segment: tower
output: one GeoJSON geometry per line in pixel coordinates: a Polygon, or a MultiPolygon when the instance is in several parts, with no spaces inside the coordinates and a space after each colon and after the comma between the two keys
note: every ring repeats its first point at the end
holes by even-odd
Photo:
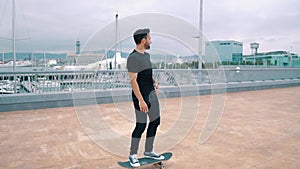
{"type": "Polygon", "coordinates": [[[76,54],[80,54],[80,45],[81,45],[79,40],[77,40],[76,43],[76,54]]]}
{"type": "Polygon", "coordinates": [[[253,42],[254,43],[250,43],[251,53],[252,55],[256,55],[258,51],[259,45],[259,43],[253,42]]]}

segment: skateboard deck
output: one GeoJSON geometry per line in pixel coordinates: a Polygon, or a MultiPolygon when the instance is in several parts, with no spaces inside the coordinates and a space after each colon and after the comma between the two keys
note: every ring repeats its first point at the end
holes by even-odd
{"type": "MultiPolygon", "coordinates": [[[[158,160],[150,158],[145,157],[143,158],[139,158],[140,166],[142,166],[152,164],[157,164],[159,165],[161,169],[165,168],[163,164],[162,165],[162,161],[166,161],[170,159],[172,157],[172,153],[171,152],[167,152],[160,155],[164,156],[164,159],[162,160],[158,160]]],[[[130,165],[129,161],[124,161],[126,162],[118,162],[118,163],[121,167],[130,168],[136,168],[138,167],[134,167],[130,165]]]]}

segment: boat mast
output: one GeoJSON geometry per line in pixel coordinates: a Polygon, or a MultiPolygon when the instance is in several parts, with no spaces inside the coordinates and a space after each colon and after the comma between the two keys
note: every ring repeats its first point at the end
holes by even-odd
{"type": "Polygon", "coordinates": [[[2,61],[4,65],[4,59],[5,61],[4,56],[4,50],[2,53],[2,61]]]}
{"type": "Polygon", "coordinates": [[[13,76],[14,84],[14,93],[16,93],[16,76],[15,72],[16,66],[16,53],[15,49],[16,51],[15,47],[16,49],[15,38],[15,17],[16,13],[15,8],[15,0],[13,0],[12,3],[12,41],[13,57],[13,66],[14,78],[13,76]]]}

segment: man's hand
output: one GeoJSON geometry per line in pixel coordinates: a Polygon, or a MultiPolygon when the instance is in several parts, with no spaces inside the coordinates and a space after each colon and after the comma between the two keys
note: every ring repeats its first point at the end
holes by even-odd
{"type": "Polygon", "coordinates": [[[143,100],[141,101],[139,101],[139,103],[140,111],[146,113],[149,111],[148,108],[148,107],[145,101],[143,100]]]}
{"type": "Polygon", "coordinates": [[[156,95],[160,94],[159,93],[159,88],[158,81],[157,80],[153,78],[153,82],[155,83],[153,83],[155,90],[156,95]]]}

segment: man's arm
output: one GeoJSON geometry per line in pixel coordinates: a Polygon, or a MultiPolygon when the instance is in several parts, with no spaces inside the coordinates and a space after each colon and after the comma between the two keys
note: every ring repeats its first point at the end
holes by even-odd
{"type": "Polygon", "coordinates": [[[130,83],[133,91],[139,102],[140,111],[145,113],[149,111],[148,108],[147,104],[146,104],[140,91],[139,86],[137,82],[137,73],[129,72],[128,73],[130,79],[130,83]]]}

